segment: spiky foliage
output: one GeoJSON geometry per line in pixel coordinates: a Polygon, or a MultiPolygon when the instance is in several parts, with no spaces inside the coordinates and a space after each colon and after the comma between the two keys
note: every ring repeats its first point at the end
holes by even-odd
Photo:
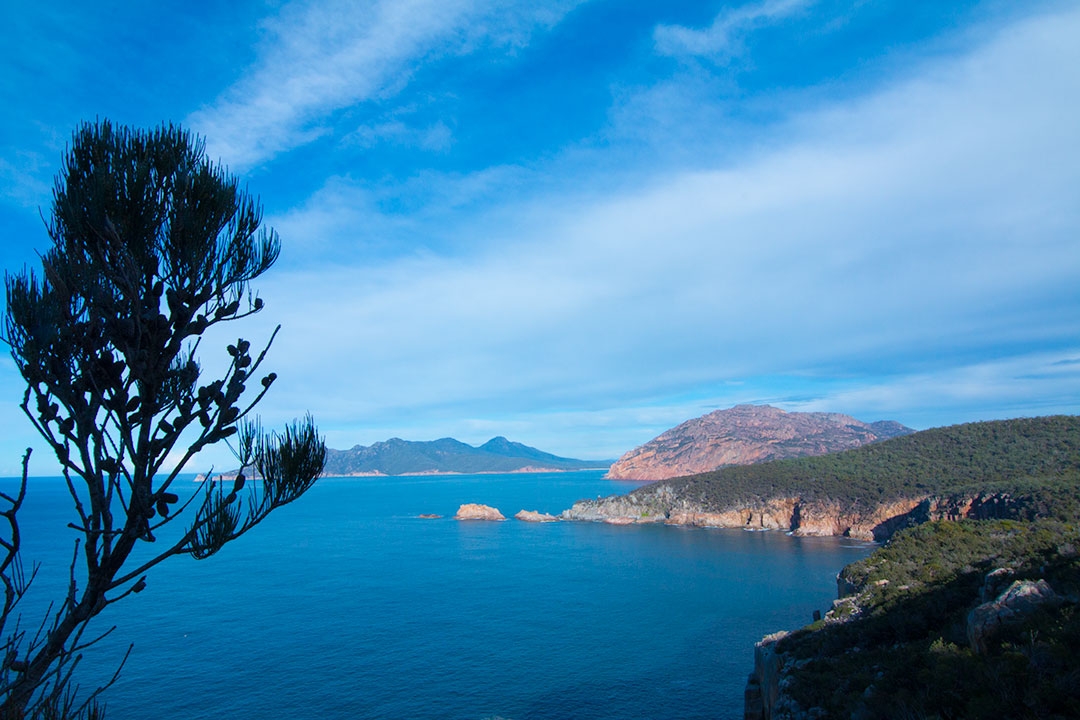
{"type": "Polygon", "coordinates": [[[54,665],[71,654],[86,623],[106,606],[145,587],[144,572],[170,556],[186,553],[205,558],[305,491],[320,474],[326,450],[310,418],[268,437],[246,419],[277,377],[261,368],[274,335],[257,355],[245,339],[228,346],[228,364],[222,377],[204,378],[195,352],[208,329],[258,313],[264,306],[248,285],[276,262],[281,245],[273,230],[263,228],[259,204],[221,167],[207,160],[201,140],[171,124],[147,131],[120,127],[104,121],[84,124],[76,132],[55,185],[47,230],[53,246],[43,257],[41,271],[6,275],[5,339],[28,386],[21,407],[60,461],[74,504],[85,569],[81,584],[72,576],[70,591],[43,642],[16,649],[16,676],[2,698],[1,717],[23,709],[54,665]],[[199,450],[235,436],[241,469],[256,466],[265,483],[247,487],[248,504],[238,503],[243,475],[228,494],[212,487],[182,499],[173,484],[199,450]],[[135,569],[124,566],[138,544],[155,541],[161,527],[178,519],[193,504],[184,532],[135,569]]]}

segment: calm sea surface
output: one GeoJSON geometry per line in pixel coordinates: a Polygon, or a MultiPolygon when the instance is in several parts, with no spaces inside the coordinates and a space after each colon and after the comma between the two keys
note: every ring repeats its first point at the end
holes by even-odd
{"type": "MultiPolygon", "coordinates": [[[[150,573],[147,590],[111,607],[95,621],[98,631],[117,625],[113,635],[88,652],[77,674],[85,687],[110,674],[130,642],[136,646],[119,680],[105,695],[110,720],[221,718],[427,718],[537,720],[741,718],[743,687],[753,664],[752,646],[764,633],[801,626],[835,597],[835,574],[846,564],[869,554],[871,545],[832,538],[792,538],[782,533],[580,523],[460,522],[450,519],[461,502],[496,505],[508,517],[522,508],[557,513],[578,499],[630,491],[636,484],[602,480],[600,471],[555,474],[322,479],[309,493],[209,560],[174,558],[150,573]],[[418,519],[420,513],[442,513],[444,519],[418,519]]],[[[30,610],[62,590],[75,532],[64,528],[73,518],[60,481],[34,478],[23,521],[26,556],[44,563],[30,610]]]]}

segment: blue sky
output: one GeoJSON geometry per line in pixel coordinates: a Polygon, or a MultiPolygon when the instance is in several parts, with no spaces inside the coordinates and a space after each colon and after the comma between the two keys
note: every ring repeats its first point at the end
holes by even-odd
{"type": "MultiPolygon", "coordinates": [[[[977,420],[1080,411],[1080,8],[1074,2],[753,0],[744,2],[398,0],[394,2],[241,0],[197,3],[4,3],[0,20],[8,30],[0,56],[0,252],[5,270],[19,270],[48,245],[41,218],[63,150],[78,122],[100,117],[140,127],[176,121],[205,137],[209,154],[245,179],[283,240],[282,260],[257,285],[267,310],[229,331],[257,342],[282,323],[270,360],[280,379],[262,406],[263,420],[274,425],[311,411],[333,447],[452,436],[475,445],[499,434],[561,455],[613,458],[683,420],[744,401],[894,420],[919,428],[977,420]]],[[[23,385],[7,355],[0,362],[0,474],[14,473],[23,447],[37,446],[36,472],[50,474],[43,447],[18,409],[23,385]]],[[[205,343],[203,365],[211,370],[225,353],[205,343]]],[[[228,466],[223,452],[201,460],[228,466]]]]}

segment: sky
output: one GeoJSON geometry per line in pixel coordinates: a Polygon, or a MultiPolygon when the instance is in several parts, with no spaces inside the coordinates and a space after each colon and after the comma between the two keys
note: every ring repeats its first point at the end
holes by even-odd
{"type": "MultiPolygon", "coordinates": [[[[743,402],[895,420],[917,429],[982,420],[1080,411],[1080,5],[1050,0],[775,0],[725,1],[245,0],[169,3],[4,2],[0,78],[0,258],[7,273],[37,266],[50,241],[43,227],[63,154],[78,123],[100,119],[146,128],[173,121],[201,135],[209,157],[224,164],[262,201],[265,222],[282,237],[282,258],[255,285],[266,309],[201,346],[204,369],[220,368],[226,343],[240,335],[258,346],[283,325],[266,362],[280,376],[259,410],[271,428],[311,412],[331,448],[450,437],[477,445],[498,434],[566,457],[612,459],[685,420],[743,402]]],[[[25,447],[35,447],[31,474],[55,474],[45,448],[19,407],[25,386],[6,351],[0,359],[0,475],[15,474],[25,447]]],[[[227,450],[218,447],[190,470],[231,467],[227,450]]]]}

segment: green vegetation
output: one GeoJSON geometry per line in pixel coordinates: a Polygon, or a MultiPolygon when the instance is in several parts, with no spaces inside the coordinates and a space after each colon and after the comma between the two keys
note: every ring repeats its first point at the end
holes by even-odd
{"type": "Polygon", "coordinates": [[[279,241],[274,231],[262,228],[259,204],[225,170],[206,159],[201,141],[171,124],[146,132],[100,122],[80,126],[63,160],[47,228],[53,246],[43,255],[40,276],[28,270],[7,276],[3,337],[27,386],[21,408],[59,462],[71,497],[74,543],[67,590],[40,625],[19,617],[19,604],[38,570],[21,567],[19,513],[27,487],[28,450],[18,492],[0,495],[0,586],[0,718],[100,716],[94,693],[77,701],[70,675],[85,648],[97,641],[86,628],[105,608],[147,588],[147,571],[175,555],[207,558],[309,489],[324,468],[325,446],[310,418],[268,435],[250,414],[277,377],[262,368],[269,344],[258,353],[242,338],[227,347],[228,359],[219,378],[206,377],[195,353],[208,330],[259,313],[264,305],[249,286],[279,258],[279,241]],[[204,488],[180,481],[178,476],[201,449],[228,440],[242,470],[227,488],[209,481],[204,488]],[[258,476],[259,482],[246,482],[244,471],[258,476]]]}
{"type": "MultiPolygon", "coordinates": [[[[1026,419],[973,423],[928,430],[835,454],[727,468],[666,482],[681,498],[709,510],[721,510],[738,503],[751,503],[778,497],[798,497],[806,501],[833,501],[855,509],[865,509],[890,500],[903,498],[960,496],[970,492],[1019,494],[1043,509],[1029,516],[1075,517],[1080,504],[1080,416],[1055,416],[1026,419]]],[[[655,485],[634,492],[655,492],[655,485]]]]}
{"type": "Polygon", "coordinates": [[[785,497],[838,504],[842,510],[863,511],[894,500],[928,499],[885,529],[892,539],[868,558],[845,568],[839,582],[851,590],[824,618],[778,641],[775,650],[785,658],[784,696],[815,717],[898,718],[1080,718],[1080,558],[1080,417],[1061,416],[968,424],[925,431],[838,454],[737,467],[669,482],[681,500],[716,509],[785,497]],[[979,519],[928,521],[935,517],[955,518],[965,516],[979,519]]]}
{"type": "Polygon", "coordinates": [[[795,663],[787,693],[803,708],[823,708],[828,717],[891,718],[1039,718],[1080,716],[1080,615],[1076,610],[1080,594],[1080,525],[1054,520],[1030,522],[996,521],[934,522],[904,531],[867,559],[846,568],[841,576],[860,590],[854,601],[839,605],[830,618],[786,637],[776,647],[795,663]],[[1045,580],[1059,597],[993,634],[982,648],[973,647],[968,632],[971,610],[1018,580],[1045,580]],[[989,579],[990,572],[1007,567],[989,579]]]}

